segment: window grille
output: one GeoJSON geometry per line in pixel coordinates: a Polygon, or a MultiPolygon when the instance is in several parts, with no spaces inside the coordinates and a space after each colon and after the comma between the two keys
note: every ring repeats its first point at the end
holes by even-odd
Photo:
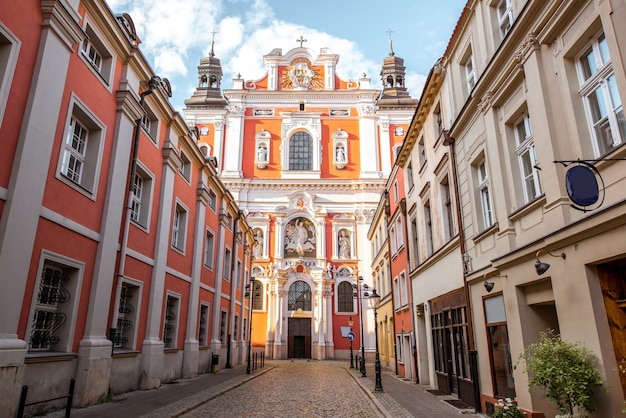
{"type": "Polygon", "coordinates": [[[297,132],[290,138],[289,147],[289,170],[312,170],[312,165],[313,145],[311,136],[305,132],[297,132]]]}

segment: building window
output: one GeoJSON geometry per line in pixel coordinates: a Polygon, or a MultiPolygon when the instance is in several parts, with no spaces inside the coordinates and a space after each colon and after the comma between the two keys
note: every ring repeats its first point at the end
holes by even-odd
{"type": "Polygon", "coordinates": [[[230,281],[231,275],[231,260],[232,254],[230,249],[226,248],[225,251],[224,261],[223,272],[224,272],[223,277],[225,280],[230,281]]]}
{"type": "Polygon", "coordinates": [[[525,203],[532,201],[541,194],[541,189],[539,176],[539,172],[536,167],[537,165],[535,149],[529,117],[526,114],[521,120],[516,123],[514,131],[516,151],[524,194],[525,203]]]}
{"type": "Polygon", "coordinates": [[[424,225],[425,229],[426,251],[426,255],[428,256],[432,255],[434,246],[433,237],[433,231],[431,210],[430,203],[427,199],[424,203],[424,225]]]}
{"type": "Polygon", "coordinates": [[[348,281],[344,281],[339,284],[337,293],[338,303],[338,312],[346,313],[347,312],[354,312],[354,301],[352,285],[348,281]]]}
{"type": "Polygon", "coordinates": [[[242,273],[241,266],[241,262],[239,261],[238,260],[236,265],[235,280],[235,284],[237,289],[239,289],[241,288],[241,284],[240,277],[242,273]]]}
{"type": "Polygon", "coordinates": [[[92,70],[107,86],[111,84],[112,76],[112,72],[114,65],[114,59],[113,54],[111,54],[102,39],[92,26],[88,23],[85,28],[87,36],[83,42],[80,51],[80,55],[92,70]]]}
{"type": "Polygon", "coordinates": [[[444,230],[444,235],[447,242],[455,235],[454,231],[453,212],[449,180],[447,175],[440,184],[441,201],[443,214],[444,230]]]}
{"type": "Polygon", "coordinates": [[[300,131],[293,134],[289,141],[289,170],[313,170],[313,141],[311,137],[307,132],[300,131]]]}
{"type": "Polygon", "coordinates": [[[578,58],[577,63],[580,85],[579,93],[584,101],[592,137],[594,141],[594,149],[596,156],[602,156],[623,143],[626,136],[626,121],[608,48],[607,42],[604,34],[600,33],[592,41],[578,58]]]}
{"type": "Polygon", "coordinates": [[[226,311],[222,311],[221,313],[220,328],[220,341],[222,345],[226,344],[227,321],[228,314],[226,311]]]}
{"type": "Polygon", "coordinates": [[[209,190],[208,206],[215,212],[216,208],[217,197],[215,193],[211,190],[209,190]]]}
{"type": "Polygon", "coordinates": [[[191,181],[191,175],[192,165],[189,159],[185,154],[181,152],[181,164],[178,169],[179,173],[183,176],[183,178],[189,182],[191,181]]]}
{"type": "Polygon", "coordinates": [[[483,230],[490,227],[494,224],[494,220],[492,210],[488,177],[488,174],[485,161],[484,159],[478,163],[475,168],[478,187],[478,192],[482,213],[483,230]]]}
{"type": "Polygon", "coordinates": [[[65,352],[71,350],[71,341],[69,341],[70,329],[69,319],[71,315],[75,297],[73,293],[76,284],[72,282],[72,276],[76,276],[76,270],[66,266],[46,261],[43,266],[40,277],[36,294],[35,307],[32,318],[29,342],[29,351],[50,351],[65,352]]]}
{"type": "Polygon", "coordinates": [[[293,311],[300,309],[303,311],[311,311],[311,290],[309,286],[306,282],[300,280],[296,281],[290,286],[288,294],[288,310],[293,311]]]}
{"type": "Polygon", "coordinates": [[[141,167],[137,165],[135,174],[133,178],[131,201],[131,220],[138,224],[144,228],[148,228],[149,220],[150,206],[152,190],[152,177],[141,167]]]}
{"type": "Polygon", "coordinates": [[[441,105],[437,104],[433,113],[433,120],[434,124],[435,138],[439,138],[443,131],[443,119],[441,111],[441,105]]]}
{"type": "Polygon", "coordinates": [[[252,309],[255,310],[263,310],[264,294],[264,286],[258,279],[253,282],[254,284],[253,288],[252,309]]]}
{"type": "Polygon", "coordinates": [[[392,225],[389,230],[389,239],[391,243],[392,249],[392,255],[395,255],[398,249],[397,246],[396,235],[395,226],[392,225]]]}
{"type": "Polygon", "coordinates": [[[412,250],[412,255],[409,261],[411,266],[411,268],[416,267],[419,263],[419,241],[418,228],[417,219],[414,215],[411,219],[412,250]]]}
{"type": "Polygon", "coordinates": [[[513,23],[513,17],[512,4],[511,0],[499,0],[496,7],[496,11],[497,15],[498,23],[501,39],[505,39],[504,38],[511,28],[513,23]]]}
{"type": "Polygon", "coordinates": [[[207,230],[206,233],[205,243],[204,256],[204,264],[207,268],[212,269],[214,261],[215,242],[214,234],[210,231],[207,230]]]}
{"type": "Polygon", "coordinates": [[[204,304],[200,305],[200,311],[198,332],[198,336],[199,346],[203,347],[208,345],[208,335],[209,313],[209,306],[204,304]]]}
{"type": "Polygon", "coordinates": [[[15,72],[19,51],[22,43],[0,22],[0,127],[2,124],[3,118],[6,108],[10,89],[15,72]]]}
{"type": "Polygon", "coordinates": [[[144,113],[141,119],[141,126],[152,142],[156,144],[158,143],[159,121],[150,108],[144,105],[144,113]]]}
{"type": "Polygon", "coordinates": [[[61,154],[59,170],[59,178],[83,193],[87,193],[90,197],[94,196],[96,191],[101,160],[100,156],[104,139],[103,137],[104,127],[89,111],[77,102],[73,101],[70,107],[66,139],[61,154]]]}
{"type": "Polygon", "coordinates": [[[119,300],[118,317],[116,325],[116,331],[113,343],[114,349],[133,350],[135,346],[135,335],[138,306],[140,295],[140,287],[127,283],[122,283],[121,289],[119,295],[119,300]]]}
{"type": "Polygon", "coordinates": [[[404,242],[402,218],[398,216],[395,221],[396,231],[396,242],[397,240],[396,248],[399,250],[403,248],[404,246],[404,242]]]}
{"type": "Polygon", "coordinates": [[[474,60],[471,48],[468,48],[461,62],[461,66],[463,67],[463,72],[467,88],[467,94],[471,93],[476,83],[476,74],[474,60]]]}
{"type": "Polygon", "coordinates": [[[396,309],[400,307],[401,305],[400,286],[398,277],[393,278],[393,285],[394,301],[394,305],[396,309]]]}
{"type": "Polygon", "coordinates": [[[425,164],[426,164],[427,160],[427,156],[424,138],[422,134],[419,140],[418,145],[419,166],[420,171],[425,164]]]}
{"type": "Polygon", "coordinates": [[[178,250],[183,251],[185,250],[185,242],[187,222],[187,210],[178,203],[176,205],[172,226],[172,246],[178,250]]]}
{"type": "Polygon", "coordinates": [[[408,302],[408,294],[406,276],[405,272],[401,272],[400,275],[399,279],[400,283],[400,307],[404,307],[407,306],[408,302]]]}
{"type": "Polygon", "coordinates": [[[497,296],[484,299],[484,304],[487,332],[489,344],[491,368],[494,379],[494,396],[515,398],[515,388],[513,374],[514,365],[512,359],[508,337],[507,323],[504,304],[504,300],[502,294],[497,296]]]}
{"type": "Polygon", "coordinates": [[[169,295],[167,297],[164,318],[163,341],[166,348],[177,348],[177,331],[179,307],[179,298],[169,295]]]}
{"type": "Polygon", "coordinates": [[[414,186],[414,174],[412,164],[412,162],[409,162],[407,166],[407,181],[408,189],[411,190],[414,186]]]}

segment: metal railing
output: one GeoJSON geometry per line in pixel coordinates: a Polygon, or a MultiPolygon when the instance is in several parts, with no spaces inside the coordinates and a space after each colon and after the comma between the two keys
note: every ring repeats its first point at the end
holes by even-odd
{"type": "Polygon", "coordinates": [[[67,398],[66,406],[65,411],[65,417],[68,418],[70,417],[72,403],[75,385],[75,379],[70,379],[69,393],[64,395],[38,400],[26,402],[28,391],[28,386],[26,385],[22,386],[20,401],[17,414],[17,418],[22,418],[24,414],[24,410],[26,406],[30,406],[38,404],[50,402],[56,400],[67,398]]]}

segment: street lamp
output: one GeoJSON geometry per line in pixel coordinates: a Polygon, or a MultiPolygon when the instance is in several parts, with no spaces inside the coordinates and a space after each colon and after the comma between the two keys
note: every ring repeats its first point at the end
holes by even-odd
{"type": "Polygon", "coordinates": [[[374,310],[375,326],[375,338],[376,342],[375,347],[376,347],[375,356],[375,392],[383,392],[381,376],[381,367],[379,354],[378,337],[377,309],[379,305],[380,301],[380,296],[377,294],[375,289],[373,289],[373,293],[370,295],[369,300],[371,306],[374,310]]]}
{"type": "Polygon", "coordinates": [[[363,322],[362,299],[378,299],[381,297],[377,294],[375,289],[369,287],[366,283],[362,283],[364,279],[361,275],[358,278],[359,285],[353,285],[353,297],[358,297],[359,303],[359,311],[361,331],[361,349],[360,370],[362,377],[366,377],[365,359],[364,336],[363,326],[363,322]],[[371,294],[368,292],[372,291],[371,294]]]}
{"type": "Polygon", "coordinates": [[[251,348],[252,314],[252,307],[254,286],[256,279],[253,277],[250,278],[250,283],[245,286],[246,290],[245,297],[249,297],[249,302],[248,306],[249,310],[248,315],[249,330],[248,339],[247,364],[246,373],[251,375],[251,348]]]}
{"type": "MultiPolygon", "coordinates": [[[[350,338],[350,367],[351,369],[354,368],[353,357],[353,348],[352,344],[353,338],[350,338]]],[[[348,324],[350,328],[350,332],[352,333],[352,328],[354,321],[351,315],[348,320],[348,324]]]]}

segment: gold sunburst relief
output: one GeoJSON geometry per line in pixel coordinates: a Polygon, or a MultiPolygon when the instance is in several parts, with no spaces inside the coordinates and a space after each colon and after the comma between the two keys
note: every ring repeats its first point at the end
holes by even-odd
{"type": "Polygon", "coordinates": [[[296,58],[291,64],[283,69],[281,83],[282,89],[303,90],[319,90],[323,89],[324,85],[319,69],[312,65],[308,59],[304,58],[296,58]]]}

